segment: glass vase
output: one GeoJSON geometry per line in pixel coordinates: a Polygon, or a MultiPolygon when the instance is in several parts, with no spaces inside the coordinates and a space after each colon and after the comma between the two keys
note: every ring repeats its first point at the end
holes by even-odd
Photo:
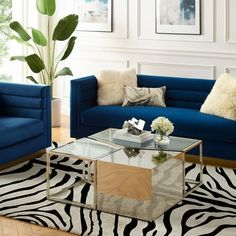
{"type": "Polygon", "coordinates": [[[155,144],[160,147],[164,147],[169,145],[170,141],[169,136],[164,133],[161,132],[157,132],[155,135],[154,140],[155,144]]]}

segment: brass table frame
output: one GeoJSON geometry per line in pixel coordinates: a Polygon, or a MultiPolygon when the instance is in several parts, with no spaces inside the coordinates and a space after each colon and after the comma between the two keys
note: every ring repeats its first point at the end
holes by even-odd
{"type": "Polygon", "coordinates": [[[89,158],[80,157],[63,153],[57,153],[52,151],[48,151],[46,157],[46,173],[47,189],[46,194],[47,192],[47,199],[64,203],[68,203],[73,205],[96,209],[96,170],[97,160],[87,159],[89,158]],[[81,179],[76,183],[57,192],[55,195],[62,192],[67,190],[72,187],[75,187],[76,185],[80,185],[83,183],[87,183],[91,184],[94,188],[94,194],[93,198],[94,200],[92,205],[64,199],[57,198],[54,194],[51,194],[50,185],[50,179],[51,161],[50,161],[52,156],[56,155],[59,157],[66,157],[71,158],[77,160],[81,160],[82,162],[82,167],[83,165],[81,179]],[[91,166],[93,166],[93,170],[91,170],[91,166]]]}

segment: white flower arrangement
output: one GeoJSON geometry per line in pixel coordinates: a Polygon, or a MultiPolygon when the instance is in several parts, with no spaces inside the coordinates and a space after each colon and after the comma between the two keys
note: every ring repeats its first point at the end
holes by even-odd
{"type": "Polygon", "coordinates": [[[160,133],[162,135],[170,135],[174,130],[174,126],[172,122],[167,118],[163,117],[159,117],[155,119],[152,122],[151,126],[151,130],[157,132],[155,133],[160,133]]]}

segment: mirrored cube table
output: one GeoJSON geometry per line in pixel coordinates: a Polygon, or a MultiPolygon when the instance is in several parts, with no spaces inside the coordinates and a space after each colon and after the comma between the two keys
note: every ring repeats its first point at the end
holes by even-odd
{"type": "Polygon", "coordinates": [[[46,173],[47,181],[47,198],[52,200],[90,208],[96,208],[96,180],[97,160],[119,149],[117,147],[97,141],[85,138],[82,138],[51,150],[47,151],[47,169],[46,173]]]}
{"type": "Polygon", "coordinates": [[[181,152],[183,158],[184,172],[185,172],[187,165],[192,164],[186,161],[186,154],[194,149],[198,149],[198,158],[197,163],[195,167],[196,173],[193,178],[188,176],[184,173],[184,184],[185,184],[184,195],[185,196],[193,191],[197,187],[202,184],[202,170],[203,166],[202,153],[202,140],[186,138],[182,137],[170,136],[170,144],[166,146],[159,147],[152,141],[143,144],[126,141],[120,141],[113,139],[113,134],[118,129],[112,128],[107,129],[89,136],[89,138],[100,141],[106,143],[112,143],[120,147],[127,148],[135,150],[135,149],[139,150],[152,150],[166,152],[181,152]]]}
{"type": "Polygon", "coordinates": [[[166,157],[158,160],[158,153],[154,150],[139,150],[134,154],[132,150],[130,150],[133,154],[129,157],[129,150],[121,149],[121,150],[105,156],[97,161],[97,209],[103,211],[141,219],[147,221],[151,221],[155,219],[184,198],[184,183],[184,175],[183,154],[180,152],[165,152],[166,157]]]}

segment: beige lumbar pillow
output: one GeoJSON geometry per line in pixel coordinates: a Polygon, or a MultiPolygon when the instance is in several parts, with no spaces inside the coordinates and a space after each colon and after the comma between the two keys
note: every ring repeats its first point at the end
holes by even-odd
{"type": "Polygon", "coordinates": [[[205,113],[222,117],[233,120],[236,120],[236,78],[233,77],[229,74],[222,74],[216,81],[210,93],[203,104],[200,110],[201,112],[205,113]]]}
{"type": "Polygon", "coordinates": [[[158,88],[135,87],[133,87],[127,86],[125,87],[124,88],[124,92],[125,94],[123,104],[122,106],[126,106],[143,105],[148,105],[155,106],[166,107],[164,95],[165,95],[166,88],[165,86],[158,88]]]}
{"type": "Polygon", "coordinates": [[[98,100],[97,98],[98,105],[117,105],[122,104],[124,97],[124,86],[137,86],[137,81],[136,70],[133,68],[127,68],[129,69],[121,70],[103,70],[99,72],[95,75],[97,79],[98,83],[98,100]]]}

